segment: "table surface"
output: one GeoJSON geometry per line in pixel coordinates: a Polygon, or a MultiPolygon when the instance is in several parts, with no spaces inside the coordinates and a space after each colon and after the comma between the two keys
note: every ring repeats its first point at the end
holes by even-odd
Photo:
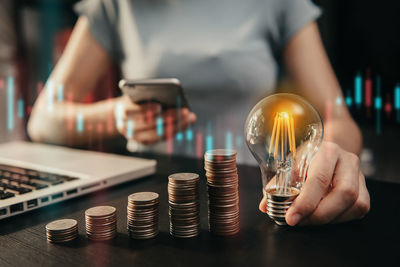
{"type": "Polygon", "coordinates": [[[365,266],[370,265],[389,266],[399,266],[398,261],[400,249],[400,226],[399,222],[400,184],[381,182],[369,180],[367,184],[371,194],[371,211],[363,220],[337,225],[328,225],[320,227],[281,227],[274,224],[267,216],[258,210],[258,204],[261,197],[261,182],[259,168],[239,165],[240,215],[241,229],[238,235],[227,237],[220,237],[210,234],[207,229],[207,195],[202,161],[186,158],[157,156],[158,170],[154,175],[39,209],[0,221],[0,266],[14,265],[19,266],[69,266],[73,265],[102,266],[130,265],[137,266],[232,266],[313,266],[365,266]],[[201,184],[201,233],[198,237],[187,239],[175,238],[169,235],[167,180],[168,175],[175,172],[196,172],[202,175],[201,184]],[[140,191],[153,191],[160,194],[160,233],[156,238],[149,240],[133,240],[128,237],[126,227],[126,208],[128,195],[140,191]],[[85,237],[84,222],[84,210],[97,205],[111,205],[117,208],[118,224],[118,235],[114,240],[103,242],[92,242],[85,237]],[[75,218],[79,224],[79,237],[69,244],[50,244],[45,239],[45,226],[48,222],[61,218],[75,218]]]}

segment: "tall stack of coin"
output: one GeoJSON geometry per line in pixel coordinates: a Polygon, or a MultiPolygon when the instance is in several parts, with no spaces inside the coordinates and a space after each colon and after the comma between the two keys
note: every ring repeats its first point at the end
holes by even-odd
{"type": "Polygon", "coordinates": [[[232,235],[239,232],[239,206],[238,183],[238,177],[236,165],[236,150],[220,149],[206,151],[204,158],[205,158],[205,167],[207,180],[207,184],[209,212],[209,231],[217,235],[232,235]]]}
{"type": "Polygon", "coordinates": [[[89,239],[98,241],[103,240],[107,240],[111,239],[115,237],[117,232],[117,222],[116,209],[111,206],[98,206],[89,209],[85,211],[86,233],[89,239]]]}
{"type": "Polygon", "coordinates": [[[152,192],[138,192],[140,193],[135,193],[128,196],[127,217],[127,227],[130,237],[137,239],[143,239],[152,238],[156,236],[159,232],[158,228],[159,202],[159,194],[152,192]]]}
{"type": "Polygon", "coordinates": [[[196,236],[199,234],[200,224],[200,215],[199,192],[199,175],[194,173],[177,173],[169,176],[168,190],[169,196],[169,207],[170,229],[170,234],[176,237],[187,238],[196,236]]]}
{"type": "Polygon", "coordinates": [[[61,243],[70,241],[74,239],[78,236],[78,225],[76,220],[72,219],[60,219],[62,220],[58,220],[48,223],[46,226],[46,233],[47,239],[49,242],[56,243],[61,243]]]}

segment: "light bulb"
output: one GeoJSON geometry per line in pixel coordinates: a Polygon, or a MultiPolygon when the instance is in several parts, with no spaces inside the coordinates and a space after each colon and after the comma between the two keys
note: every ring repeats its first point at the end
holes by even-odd
{"type": "Polygon", "coordinates": [[[256,104],[249,114],[246,121],[245,128],[246,143],[255,158],[259,164],[261,170],[263,191],[267,199],[267,214],[279,225],[286,225],[285,214],[290,205],[300,192],[306,177],[308,167],[311,160],[321,144],[323,137],[323,125],[319,114],[315,108],[303,98],[293,94],[280,93],[266,97],[256,104]]]}

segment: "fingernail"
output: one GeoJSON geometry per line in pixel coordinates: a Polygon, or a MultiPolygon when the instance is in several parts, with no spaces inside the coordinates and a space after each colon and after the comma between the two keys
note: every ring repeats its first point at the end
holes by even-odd
{"type": "Polygon", "coordinates": [[[289,217],[287,223],[292,226],[294,226],[300,221],[301,217],[301,215],[297,213],[294,214],[290,216],[289,217]]]}

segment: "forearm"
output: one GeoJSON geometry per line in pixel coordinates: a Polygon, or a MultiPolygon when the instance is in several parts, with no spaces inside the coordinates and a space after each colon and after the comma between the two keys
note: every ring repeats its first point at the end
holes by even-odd
{"type": "Polygon", "coordinates": [[[307,99],[319,112],[324,121],[325,137],[325,141],[331,141],[340,145],[343,149],[356,154],[360,153],[362,146],[362,139],[360,131],[348,111],[346,105],[337,105],[338,98],[343,103],[343,96],[339,85],[322,44],[316,23],[314,22],[306,26],[294,36],[286,46],[284,57],[287,69],[294,84],[293,90],[307,99]]]}
{"type": "Polygon", "coordinates": [[[354,121],[350,118],[337,118],[339,119],[334,119],[324,122],[324,140],[333,142],[339,145],[345,150],[359,155],[362,149],[362,135],[360,130],[354,121]]]}
{"type": "Polygon", "coordinates": [[[28,131],[29,135],[33,141],[72,146],[81,146],[87,144],[89,139],[99,135],[103,140],[117,137],[119,134],[116,129],[113,111],[117,101],[117,97],[112,99],[106,100],[91,104],[85,104],[70,102],[55,102],[50,109],[48,103],[38,104],[33,111],[28,126],[28,131]]]}

